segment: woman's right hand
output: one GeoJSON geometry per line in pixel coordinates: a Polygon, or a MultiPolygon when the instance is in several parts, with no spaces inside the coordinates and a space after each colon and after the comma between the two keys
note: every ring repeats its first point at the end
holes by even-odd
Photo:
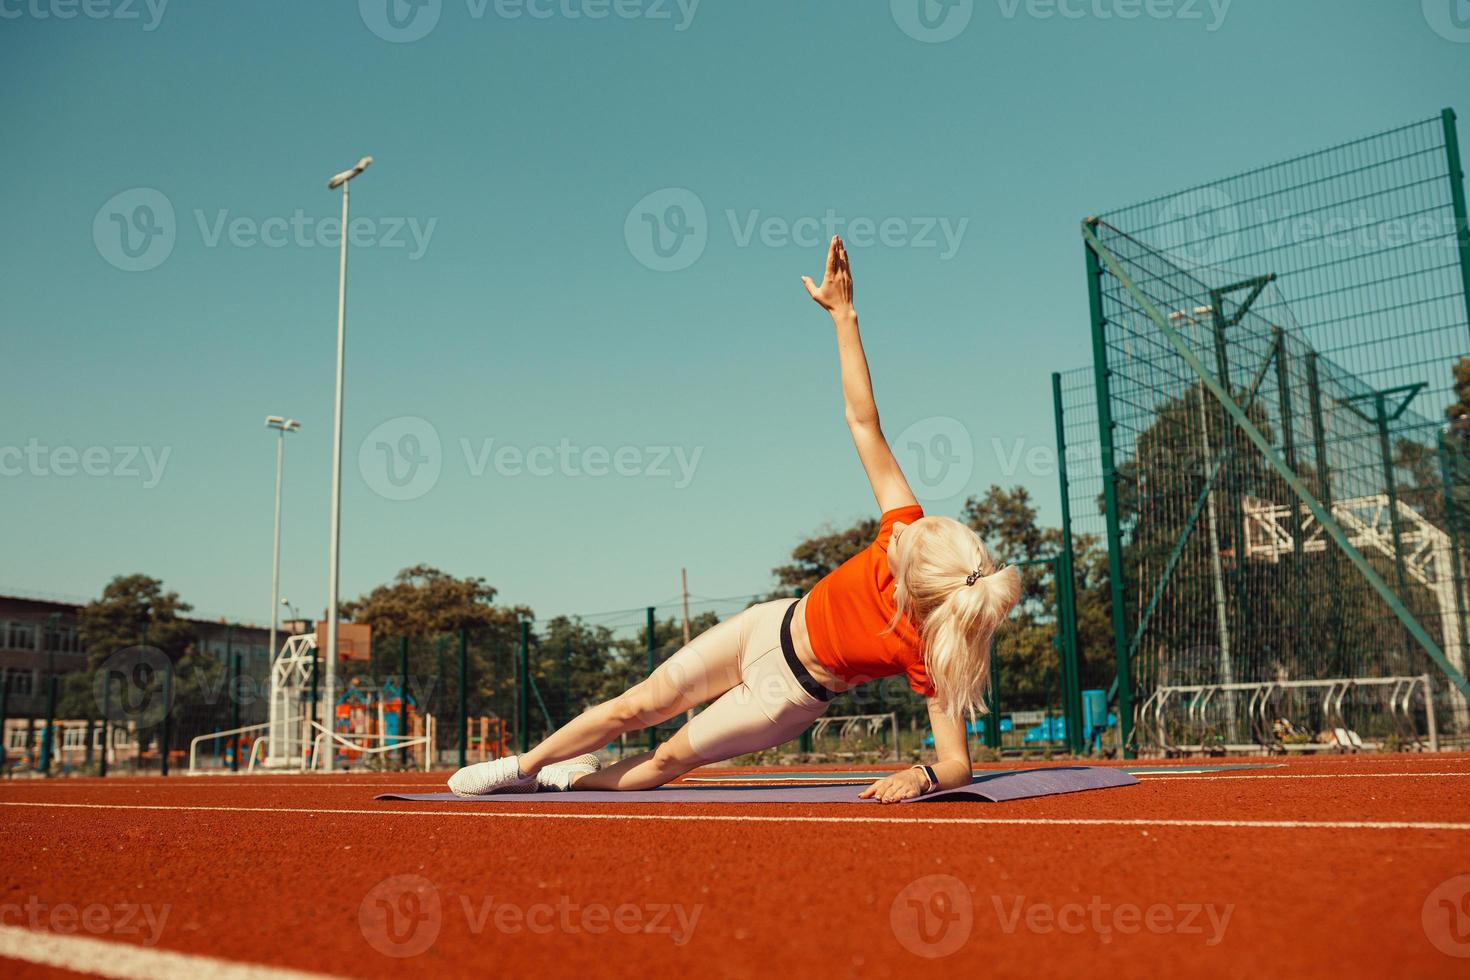
{"type": "Polygon", "coordinates": [[[853,286],[848,258],[843,244],[839,236],[834,236],[830,241],[824,277],[820,286],[816,285],[810,277],[803,275],[802,280],[811,298],[830,313],[835,318],[853,314],[853,286]]]}

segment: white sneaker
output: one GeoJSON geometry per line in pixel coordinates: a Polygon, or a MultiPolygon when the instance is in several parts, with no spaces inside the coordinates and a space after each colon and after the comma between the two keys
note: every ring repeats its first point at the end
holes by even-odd
{"type": "Polygon", "coordinates": [[[548,765],[542,768],[535,778],[539,791],[566,791],[571,789],[572,779],[600,770],[600,761],[596,755],[587,754],[564,762],[548,765]]]}
{"type": "Polygon", "coordinates": [[[460,769],[448,780],[448,789],[459,797],[474,797],[497,793],[530,793],[536,791],[536,778],[522,775],[518,767],[518,757],[512,756],[474,764],[460,769]]]}

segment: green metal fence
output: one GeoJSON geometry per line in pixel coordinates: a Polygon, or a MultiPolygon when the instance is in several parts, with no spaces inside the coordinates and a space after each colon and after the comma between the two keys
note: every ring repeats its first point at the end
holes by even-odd
{"type": "Polygon", "coordinates": [[[1084,224],[1094,357],[1092,397],[1076,371],[1059,380],[1059,405],[1069,426],[1096,418],[1097,483],[1069,492],[1074,531],[1107,536],[1119,713],[1133,747],[1202,749],[1289,741],[1304,732],[1359,727],[1382,745],[1404,736],[1412,678],[1426,677],[1437,722],[1452,733],[1470,734],[1465,697],[1465,556],[1470,460],[1465,441],[1439,421],[1455,396],[1453,365],[1470,347],[1470,251],[1453,113],[1092,219],[1084,224]],[[1314,683],[1338,677],[1363,680],[1343,687],[1314,683]]]}

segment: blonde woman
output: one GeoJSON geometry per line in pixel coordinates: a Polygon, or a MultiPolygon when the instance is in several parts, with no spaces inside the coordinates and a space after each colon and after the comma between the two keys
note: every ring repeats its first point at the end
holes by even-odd
{"type": "Polygon", "coordinates": [[[831,239],[823,283],[802,277],[809,296],[830,314],[835,326],[847,422],[882,516],[876,541],[820,581],[804,598],[755,605],[704,632],[627,692],[584,712],[527,753],[461,768],[449,781],[449,789],[462,796],[554,790],[639,790],[657,787],[701,765],[772,747],[795,738],[823,713],[834,696],[858,684],[900,674],[926,699],[938,759],[877,781],[859,795],[887,803],[969,784],[972,775],[964,724],[969,711],[981,712],[990,670],[990,638],[1018,602],[1021,583],[1014,569],[998,569],[975,532],[950,517],[924,516],[882,432],[860,336],[848,258],[840,238],[831,239]],[[709,705],[658,748],[600,770],[592,751],[623,735],[666,721],[705,703],[709,705]]]}

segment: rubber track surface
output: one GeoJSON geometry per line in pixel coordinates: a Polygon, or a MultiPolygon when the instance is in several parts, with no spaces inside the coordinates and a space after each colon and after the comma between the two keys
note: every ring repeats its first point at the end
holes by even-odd
{"type": "MultiPolygon", "coordinates": [[[[231,960],[353,976],[492,975],[507,977],[861,977],[1013,975],[1226,976],[1467,976],[1470,951],[1470,886],[1445,893],[1443,883],[1470,872],[1470,756],[1445,754],[1290,759],[1280,768],[1142,777],[1138,787],[1004,804],[935,804],[923,807],[724,806],[607,804],[550,806],[508,814],[494,805],[377,803],[371,796],[388,788],[435,790],[448,774],[83,779],[0,782],[0,910],[6,924],[59,931],[46,917],[23,921],[16,905],[166,909],[157,947],[231,960]]],[[[138,945],[149,937],[109,927],[91,934],[138,945]]],[[[5,960],[6,975],[55,975],[45,969],[5,960]]]]}

